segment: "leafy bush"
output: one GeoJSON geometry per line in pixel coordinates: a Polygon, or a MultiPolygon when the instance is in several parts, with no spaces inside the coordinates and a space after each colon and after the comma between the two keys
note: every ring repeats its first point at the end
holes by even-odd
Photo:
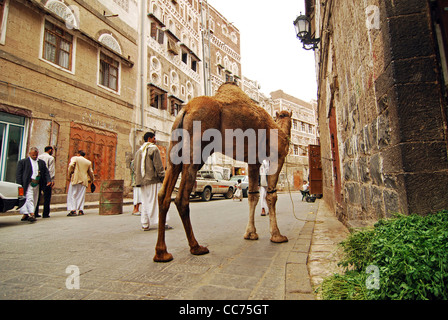
{"type": "Polygon", "coordinates": [[[448,211],[442,211],[436,214],[425,216],[412,215],[408,216],[398,215],[391,219],[378,221],[373,228],[364,230],[350,234],[341,244],[344,254],[339,264],[345,267],[345,274],[331,277],[324,280],[321,286],[322,299],[402,299],[406,300],[427,299],[448,299],[448,211]],[[370,274],[366,274],[366,267],[373,264],[379,271],[380,289],[366,289],[366,280],[370,274]]]}

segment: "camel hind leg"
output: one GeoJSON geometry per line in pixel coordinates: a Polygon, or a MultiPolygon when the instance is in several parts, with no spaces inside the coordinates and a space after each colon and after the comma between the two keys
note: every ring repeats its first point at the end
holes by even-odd
{"type": "Polygon", "coordinates": [[[168,254],[165,239],[165,229],[166,219],[167,213],[169,209],[171,201],[171,195],[174,189],[179,175],[182,169],[182,165],[174,165],[169,163],[168,168],[166,172],[162,187],[158,193],[159,213],[158,238],[155,251],[157,251],[153,259],[156,262],[167,262],[172,260],[173,256],[169,253],[168,254]]]}
{"type": "Polygon", "coordinates": [[[181,184],[179,188],[179,192],[175,200],[176,205],[184,227],[186,235],[190,248],[190,252],[195,255],[200,255],[209,253],[209,251],[206,247],[200,246],[195,237],[193,231],[190,219],[190,213],[189,200],[192,189],[196,180],[196,176],[197,172],[202,166],[197,164],[186,164],[183,168],[182,173],[182,177],[181,184]]]}

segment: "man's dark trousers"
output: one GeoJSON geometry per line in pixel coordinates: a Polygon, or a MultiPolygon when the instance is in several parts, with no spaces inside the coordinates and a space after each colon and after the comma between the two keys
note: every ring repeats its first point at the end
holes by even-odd
{"type": "Polygon", "coordinates": [[[50,211],[50,205],[52,192],[52,188],[53,187],[44,185],[45,186],[40,186],[38,202],[37,201],[38,205],[36,206],[35,215],[36,217],[38,214],[40,201],[42,192],[43,192],[44,203],[43,204],[43,217],[49,217],[50,211]]]}

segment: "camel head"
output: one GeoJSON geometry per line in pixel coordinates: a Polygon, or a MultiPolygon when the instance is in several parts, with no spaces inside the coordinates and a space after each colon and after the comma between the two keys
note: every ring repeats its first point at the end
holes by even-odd
{"type": "Polygon", "coordinates": [[[275,121],[280,128],[286,133],[289,138],[291,137],[292,116],[292,110],[291,112],[285,111],[279,111],[281,112],[276,112],[276,114],[275,121]]]}

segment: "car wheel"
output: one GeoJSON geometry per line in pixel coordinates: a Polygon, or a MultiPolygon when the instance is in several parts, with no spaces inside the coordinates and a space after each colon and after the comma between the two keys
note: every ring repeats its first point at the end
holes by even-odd
{"type": "Polygon", "coordinates": [[[211,200],[212,196],[211,189],[209,188],[205,188],[202,194],[202,199],[203,201],[207,201],[211,200]]]}
{"type": "Polygon", "coordinates": [[[233,188],[229,187],[229,188],[225,195],[223,196],[227,199],[229,199],[233,198],[233,188]]]}

